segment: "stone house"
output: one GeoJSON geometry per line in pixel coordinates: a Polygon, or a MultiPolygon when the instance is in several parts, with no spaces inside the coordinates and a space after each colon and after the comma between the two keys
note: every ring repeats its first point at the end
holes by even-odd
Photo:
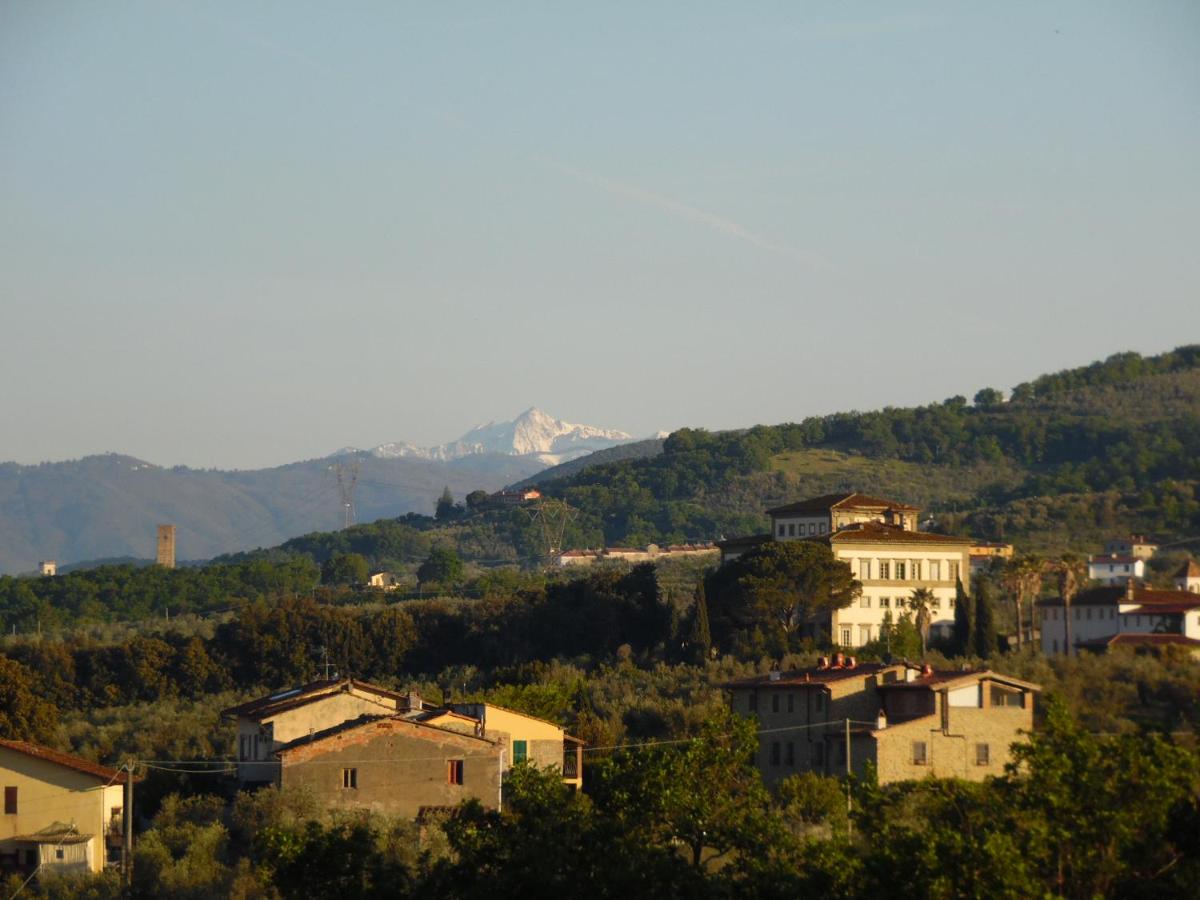
{"type": "Polygon", "coordinates": [[[772,519],[772,533],[717,542],[725,562],[769,541],[811,540],[827,543],[837,559],[847,563],[862,586],[861,596],[849,607],[835,611],[825,621],[810,623],[813,638],[828,640],[844,648],[860,647],[880,637],[885,618],[900,619],[915,589],[926,588],[932,593],[931,632],[936,637],[952,632],[958,585],[969,591],[970,549],[975,543],[969,539],[918,531],[919,507],[856,493],[826,495],[766,511],[772,519]]]}
{"type": "Polygon", "coordinates": [[[15,873],[27,876],[37,871],[40,876],[60,872],[99,872],[107,865],[121,862],[124,791],[128,773],[29,742],[0,739],[0,784],[3,788],[3,813],[0,817],[0,876],[15,873]]]}
{"type": "Polygon", "coordinates": [[[858,663],[839,654],[831,662],[810,669],[751,678],[729,683],[733,711],[756,718],[761,729],[756,763],[767,784],[773,786],[790,775],[809,772],[839,776],[849,770],[862,775],[870,763],[876,770],[880,784],[930,775],[978,780],[1000,773],[1011,758],[1010,747],[1032,728],[1033,695],[1039,687],[989,671],[943,672],[907,664],[858,663]]]}
{"type": "Polygon", "coordinates": [[[416,694],[402,694],[351,678],[318,680],[223,710],[221,716],[236,719],[238,736],[237,753],[237,778],[243,784],[272,782],[276,780],[275,752],[302,737],[311,736],[364,716],[384,716],[420,710],[425,706],[416,694]]]}
{"type": "Polygon", "coordinates": [[[433,725],[402,716],[363,716],[309,736],[298,738],[274,750],[274,783],[281,788],[307,788],[325,807],[335,809],[365,809],[382,814],[415,819],[423,808],[455,806],[467,799],[477,799],[485,808],[498,809],[502,798],[504,742],[500,737],[489,738],[433,725]]]}

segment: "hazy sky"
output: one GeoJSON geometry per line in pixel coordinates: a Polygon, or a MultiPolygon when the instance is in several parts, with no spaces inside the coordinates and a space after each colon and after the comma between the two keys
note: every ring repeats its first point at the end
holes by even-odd
{"type": "Polygon", "coordinates": [[[0,0],[0,458],[29,463],[115,449],[164,464],[253,468],[396,439],[435,444],[535,404],[560,417],[643,434],[687,424],[717,428],[795,420],[810,414],[922,402],[1001,386],[1127,349],[1154,353],[1200,337],[1200,2],[730,3],[78,2],[0,0]]]}

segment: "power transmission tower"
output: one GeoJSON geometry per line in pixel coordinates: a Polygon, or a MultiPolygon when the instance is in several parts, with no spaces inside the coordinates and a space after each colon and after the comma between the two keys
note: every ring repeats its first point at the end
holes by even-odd
{"type": "Polygon", "coordinates": [[[344,513],[344,527],[349,528],[354,522],[354,493],[360,469],[358,458],[352,458],[349,463],[345,463],[340,460],[335,462],[328,468],[334,472],[344,513]]]}
{"type": "Polygon", "coordinates": [[[566,525],[577,517],[579,511],[569,506],[565,501],[543,496],[531,507],[525,509],[532,522],[538,525],[541,539],[541,554],[548,564],[561,554],[566,525]]]}

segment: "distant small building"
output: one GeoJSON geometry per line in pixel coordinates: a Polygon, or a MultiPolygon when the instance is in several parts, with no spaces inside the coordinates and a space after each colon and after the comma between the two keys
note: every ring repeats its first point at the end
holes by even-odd
{"type": "Polygon", "coordinates": [[[1011,559],[1015,550],[1012,544],[999,542],[976,542],[968,549],[971,556],[984,556],[994,558],[1011,559]]]}
{"type": "Polygon", "coordinates": [[[1174,583],[1177,590],[1193,593],[1200,593],[1200,565],[1194,560],[1189,558],[1187,562],[1177,571],[1174,577],[1174,583]]]}
{"type": "Polygon", "coordinates": [[[720,549],[717,544],[707,542],[672,545],[664,547],[650,543],[646,548],[611,547],[602,549],[568,550],[560,554],[556,561],[560,567],[587,565],[605,561],[622,561],[631,563],[652,562],[672,558],[686,558],[701,559],[718,556],[720,549]]]}
{"type": "Polygon", "coordinates": [[[1088,579],[1108,586],[1123,585],[1131,578],[1140,581],[1144,579],[1145,569],[1145,559],[1133,556],[1104,555],[1088,557],[1088,579]]]}
{"type": "Polygon", "coordinates": [[[126,773],[43,746],[25,741],[0,740],[0,783],[3,787],[3,814],[0,818],[0,875],[17,874],[25,877],[34,873],[100,872],[106,865],[120,862],[126,773]]]}
{"type": "Polygon", "coordinates": [[[381,571],[373,573],[368,576],[367,586],[387,591],[395,590],[399,587],[400,581],[394,573],[381,571]]]}
{"type": "Polygon", "coordinates": [[[55,560],[44,560],[39,562],[39,574],[44,577],[52,577],[57,575],[57,564],[55,560]]]}
{"type": "Polygon", "coordinates": [[[1129,556],[1144,560],[1148,560],[1154,556],[1158,549],[1158,545],[1153,543],[1143,534],[1133,534],[1126,537],[1109,539],[1105,545],[1105,554],[1111,556],[1129,556]]]}
{"type": "Polygon", "coordinates": [[[173,569],[176,565],[176,527],[172,524],[159,524],[157,530],[156,563],[161,566],[173,569]]]}
{"type": "MultiPolygon", "coordinates": [[[[1171,591],[1148,589],[1131,581],[1124,586],[1105,586],[1084,591],[1074,598],[1069,609],[1071,642],[1076,649],[1104,650],[1111,646],[1179,644],[1200,650],[1200,596],[1183,590],[1171,591]]],[[[1066,611],[1061,597],[1042,599],[1037,605],[1041,612],[1041,645],[1043,653],[1050,655],[1066,652],[1066,611]]]]}
{"type": "Polygon", "coordinates": [[[542,498],[541,492],[535,488],[519,489],[503,490],[491,495],[488,499],[493,503],[499,505],[518,505],[542,498]]]}
{"type": "Polygon", "coordinates": [[[873,765],[880,784],[936,776],[978,781],[1002,773],[1011,756],[1010,747],[1032,729],[1034,696],[1039,686],[989,671],[936,671],[927,665],[863,663],[837,653],[832,661],[813,669],[774,673],[729,683],[733,712],[754,717],[760,727],[756,764],[769,786],[791,775],[806,772],[838,776],[849,770],[860,775],[873,765]]]}

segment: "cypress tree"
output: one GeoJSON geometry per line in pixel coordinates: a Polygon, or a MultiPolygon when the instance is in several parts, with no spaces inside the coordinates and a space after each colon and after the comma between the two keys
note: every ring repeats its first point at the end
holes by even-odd
{"type": "Polygon", "coordinates": [[[996,650],[997,641],[994,612],[986,580],[980,579],[977,584],[974,601],[974,655],[984,659],[990,658],[996,650]]]}
{"type": "Polygon", "coordinates": [[[966,595],[961,579],[956,583],[956,592],[954,616],[954,650],[956,655],[966,655],[970,653],[974,645],[972,630],[972,599],[966,595]]]}
{"type": "Polygon", "coordinates": [[[704,581],[702,579],[697,586],[695,598],[694,625],[694,633],[693,637],[695,644],[698,648],[702,661],[709,658],[712,644],[704,581]]]}

